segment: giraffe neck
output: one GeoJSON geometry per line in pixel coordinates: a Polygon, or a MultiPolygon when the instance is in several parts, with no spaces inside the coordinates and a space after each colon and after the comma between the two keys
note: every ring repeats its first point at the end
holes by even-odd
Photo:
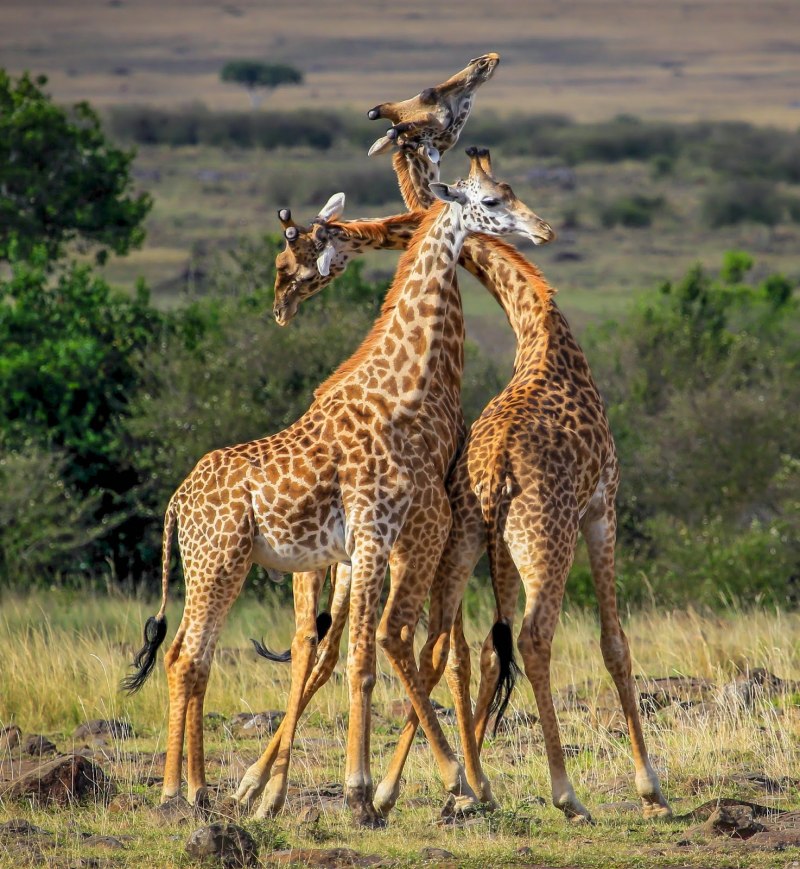
{"type": "MultiPolygon", "coordinates": [[[[361,391],[368,401],[383,405],[382,417],[391,416],[397,419],[413,419],[421,408],[438,367],[445,322],[451,297],[458,292],[455,282],[455,265],[467,234],[460,222],[460,207],[456,205],[437,206],[424,216],[399,264],[394,282],[387,295],[379,322],[356,353],[316,391],[320,399],[344,391],[349,401],[355,400],[356,391],[361,391]]],[[[394,231],[402,232],[395,222],[394,231]]]]}
{"type": "Polygon", "coordinates": [[[531,368],[540,366],[548,349],[551,335],[552,289],[537,267],[530,263],[512,246],[497,238],[481,234],[473,234],[466,239],[460,261],[489,291],[503,309],[516,336],[517,346],[514,366],[515,376],[528,372],[531,368]]]}
{"type": "Polygon", "coordinates": [[[407,207],[412,211],[428,209],[434,202],[435,198],[430,192],[429,184],[439,180],[439,168],[413,150],[401,150],[395,152],[393,156],[393,166],[398,179],[402,197],[407,207]]]}

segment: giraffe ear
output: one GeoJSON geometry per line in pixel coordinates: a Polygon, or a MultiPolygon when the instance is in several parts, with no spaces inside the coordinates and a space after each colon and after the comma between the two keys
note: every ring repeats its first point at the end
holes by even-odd
{"type": "Polygon", "coordinates": [[[467,202],[467,198],[465,194],[456,187],[439,182],[431,182],[429,185],[430,192],[438,199],[448,202],[457,202],[463,205],[467,202]]]}
{"type": "Polygon", "coordinates": [[[320,275],[326,277],[330,274],[331,265],[334,257],[335,251],[332,245],[328,243],[318,257],[316,263],[320,275]]]}
{"type": "Polygon", "coordinates": [[[322,222],[327,223],[340,217],[344,210],[345,202],[345,195],[342,191],[330,197],[328,201],[319,212],[318,217],[322,222]]]}
{"type": "Polygon", "coordinates": [[[387,136],[383,136],[375,141],[368,151],[368,156],[372,156],[383,153],[394,148],[395,141],[387,136]]]}

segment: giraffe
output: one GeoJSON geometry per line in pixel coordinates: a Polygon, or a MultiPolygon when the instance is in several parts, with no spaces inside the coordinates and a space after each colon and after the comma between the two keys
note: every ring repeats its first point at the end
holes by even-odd
{"type": "MultiPolygon", "coordinates": [[[[440,726],[413,658],[413,633],[452,519],[445,489],[431,457],[435,450],[415,423],[443,359],[444,330],[457,257],[468,232],[521,233],[535,241],[549,237],[550,228],[514,196],[498,201],[495,182],[480,172],[474,155],[468,182],[431,185],[431,193],[444,202],[428,210],[400,262],[379,329],[330,377],[327,388],[296,423],[274,436],[207,453],[176,491],[167,507],[162,562],[162,601],[160,611],[145,625],[145,642],[125,687],[139,689],[153,668],[157,649],[166,636],[165,614],[171,537],[176,524],[187,583],[184,616],[165,658],[170,697],[169,732],[162,799],[179,793],[184,735],[187,739],[189,800],[196,802],[206,788],[202,741],[202,706],[213,652],[222,623],[253,562],[277,571],[316,571],[337,561],[351,564],[348,670],[350,709],[345,793],[357,824],[376,826],[385,823],[374,809],[369,759],[370,701],[375,678],[376,643],[381,645],[401,679],[429,739],[445,786],[460,806],[474,805],[477,799],[440,726]],[[380,625],[376,626],[378,601],[391,554],[392,584],[380,625]]],[[[281,807],[286,796],[288,751],[302,693],[317,645],[315,607],[299,601],[292,659],[292,684],[284,741],[261,808],[269,812],[281,807]]]]}
{"type": "MultiPolygon", "coordinates": [[[[477,420],[447,483],[454,523],[433,584],[429,638],[421,654],[421,672],[432,687],[442,674],[453,638],[447,677],[456,703],[468,779],[481,798],[491,802],[491,793],[480,768],[479,754],[491,710],[501,715],[513,684],[511,629],[522,574],[528,603],[519,642],[527,674],[533,683],[545,735],[555,805],[569,817],[591,819],[567,779],[549,685],[550,645],[579,528],[586,540],[599,603],[603,657],[617,687],[630,732],[635,766],[635,781],[646,817],[667,816],[671,813],[648,757],[641,729],[627,641],[619,622],[614,581],[615,496],[618,480],[616,454],[604,409],[584,356],[541,273],[508,245],[497,239],[478,235],[467,238],[459,262],[484,284],[505,311],[518,342],[513,379],[477,420]],[[469,697],[470,661],[461,621],[460,602],[468,578],[487,544],[491,555],[492,576],[497,604],[497,620],[481,651],[481,682],[474,723],[469,697]]],[[[328,282],[366,245],[376,249],[401,248],[420,215],[412,213],[377,221],[316,224],[306,231],[309,244],[334,246],[332,273],[320,282],[328,282]]],[[[295,314],[301,301],[322,289],[291,278],[302,266],[303,246],[290,245],[276,280],[276,314],[286,320],[295,314]]],[[[397,800],[401,772],[417,726],[412,710],[387,775],[376,791],[375,805],[386,814],[397,800]]],[[[479,155],[483,171],[491,176],[489,153],[479,155]]],[[[319,669],[331,671],[334,662],[324,661],[319,669]]]]}

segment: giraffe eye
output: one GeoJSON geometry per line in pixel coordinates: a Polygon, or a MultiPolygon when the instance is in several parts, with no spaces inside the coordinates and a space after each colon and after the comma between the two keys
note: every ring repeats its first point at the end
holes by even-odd
{"type": "Polygon", "coordinates": [[[499,199],[492,197],[486,197],[481,200],[483,205],[487,207],[492,208],[498,206],[500,203],[499,199]]]}

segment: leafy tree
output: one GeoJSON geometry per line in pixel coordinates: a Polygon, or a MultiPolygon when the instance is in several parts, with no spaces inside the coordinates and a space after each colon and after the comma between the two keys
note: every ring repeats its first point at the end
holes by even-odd
{"type": "Polygon", "coordinates": [[[140,244],[144,237],[143,221],[151,207],[151,199],[147,193],[133,195],[130,171],[134,152],[117,149],[104,136],[98,116],[86,102],[80,102],[67,111],[55,105],[43,90],[47,80],[43,75],[33,80],[26,72],[15,82],[0,68],[0,259],[30,256],[34,246],[42,245],[51,259],[63,253],[64,245],[75,238],[87,246],[100,247],[96,257],[102,262],[110,251],[121,255],[140,244]]]}
{"type": "Polygon", "coordinates": [[[665,284],[657,295],[650,293],[622,326],[610,325],[590,336],[587,348],[594,372],[607,403],[622,470],[618,504],[624,585],[633,599],[643,589],[638,576],[647,575],[650,590],[658,600],[673,601],[690,598],[720,604],[726,592],[742,596],[758,592],[785,603],[793,597],[792,580],[800,571],[800,530],[797,507],[800,497],[800,434],[794,420],[800,400],[800,357],[796,337],[797,304],[791,282],[781,275],[769,275],[759,286],[742,282],[754,264],[746,253],[727,253],[719,278],[696,265],[676,284],[665,284]]]}
{"type": "Polygon", "coordinates": [[[220,73],[220,77],[223,82],[230,82],[244,86],[248,91],[254,108],[258,107],[262,98],[259,89],[271,90],[285,84],[302,84],[303,76],[300,71],[286,64],[268,64],[253,60],[237,60],[226,63],[220,73]]]}

